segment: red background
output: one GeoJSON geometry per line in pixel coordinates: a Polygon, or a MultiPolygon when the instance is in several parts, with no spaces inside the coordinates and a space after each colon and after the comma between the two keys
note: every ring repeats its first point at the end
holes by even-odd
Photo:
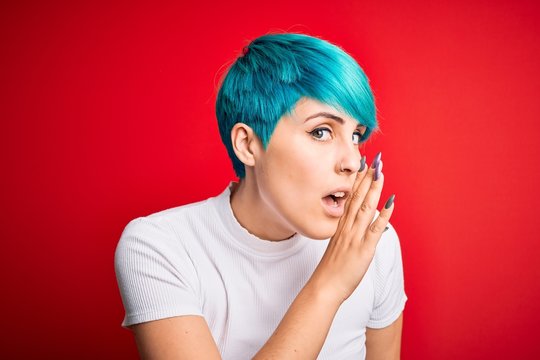
{"type": "Polygon", "coordinates": [[[403,336],[403,359],[457,359],[530,358],[537,352],[540,290],[538,284],[540,250],[537,218],[540,148],[537,138],[540,130],[540,77],[539,6],[533,1],[351,1],[278,1],[268,2],[102,2],[3,2],[0,8],[1,214],[2,358],[135,358],[136,350],[131,334],[119,326],[124,315],[113,270],[113,252],[124,225],[136,217],[218,194],[234,176],[219,138],[214,115],[215,86],[224,66],[234,59],[248,40],[272,30],[292,30],[320,36],[342,46],[358,60],[370,78],[376,96],[382,132],[364,146],[369,159],[382,150],[386,175],[384,197],[397,193],[393,221],[401,239],[408,297],[403,336]]]}

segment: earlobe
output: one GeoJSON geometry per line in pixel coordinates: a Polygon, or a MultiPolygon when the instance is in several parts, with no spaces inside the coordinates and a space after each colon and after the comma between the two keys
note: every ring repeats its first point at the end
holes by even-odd
{"type": "Polygon", "coordinates": [[[257,156],[260,145],[260,141],[250,126],[243,123],[236,123],[231,130],[231,140],[234,151],[239,160],[247,166],[254,166],[256,161],[257,156]]]}

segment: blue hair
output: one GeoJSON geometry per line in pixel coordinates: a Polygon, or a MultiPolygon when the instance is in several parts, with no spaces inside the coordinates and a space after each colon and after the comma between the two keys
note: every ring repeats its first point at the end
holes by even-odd
{"type": "Polygon", "coordinates": [[[245,178],[245,166],[235,155],[230,135],[233,126],[240,122],[250,126],[261,141],[265,149],[280,118],[291,111],[302,97],[309,97],[334,107],[355,119],[367,128],[361,139],[361,143],[367,140],[372,132],[378,128],[375,105],[368,79],[359,65],[353,58],[337,46],[318,38],[302,34],[286,33],[264,35],[254,40],[244,49],[243,54],[229,68],[218,92],[216,103],[216,113],[221,137],[231,159],[238,178],[245,178]]]}

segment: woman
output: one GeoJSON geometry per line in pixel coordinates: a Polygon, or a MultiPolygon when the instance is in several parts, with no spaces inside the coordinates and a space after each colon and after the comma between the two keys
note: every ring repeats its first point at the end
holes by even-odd
{"type": "Polygon", "coordinates": [[[142,358],[158,359],[263,359],[268,358],[289,359],[378,359],[399,358],[403,308],[406,301],[399,240],[389,221],[394,207],[392,195],[379,213],[377,207],[384,182],[381,153],[368,166],[357,148],[377,127],[374,102],[367,78],[357,63],[341,49],[321,39],[299,34],[274,34],[260,37],[250,43],[228,71],[217,97],[216,110],[221,136],[240,181],[231,183],[220,196],[136,219],[129,223],[123,233],[116,251],[115,266],[126,313],[123,326],[133,329],[142,358]]]}

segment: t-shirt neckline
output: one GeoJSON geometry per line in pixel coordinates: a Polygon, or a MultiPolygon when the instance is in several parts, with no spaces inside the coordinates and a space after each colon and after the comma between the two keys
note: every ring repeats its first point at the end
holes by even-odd
{"type": "Polygon", "coordinates": [[[232,187],[235,186],[235,182],[231,182],[221,194],[214,198],[216,204],[216,208],[227,230],[230,234],[236,245],[251,253],[261,256],[274,257],[287,256],[293,254],[311,240],[297,233],[288,239],[277,241],[264,240],[251,233],[239,223],[234,214],[231,206],[230,199],[232,187]]]}

